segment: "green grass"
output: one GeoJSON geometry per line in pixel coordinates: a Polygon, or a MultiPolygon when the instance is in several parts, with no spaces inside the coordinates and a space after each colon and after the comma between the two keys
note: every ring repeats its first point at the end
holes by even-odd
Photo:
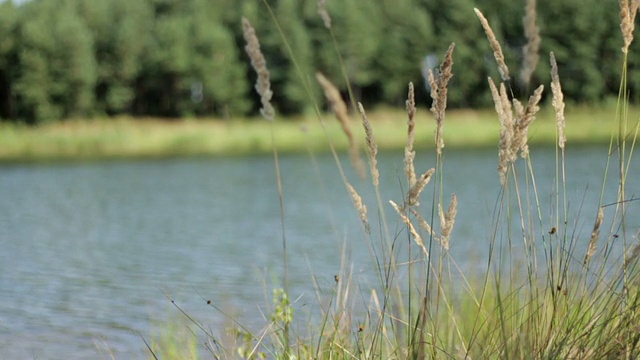
{"type": "MultiPolygon", "coordinates": [[[[35,161],[186,156],[190,155],[235,156],[251,154],[267,154],[272,152],[269,124],[260,119],[225,121],[211,119],[195,120],[172,120],[117,118],[119,119],[72,120],[32,127],[4,123],[0,124],[0,161],[35,161]]],[[[323,116],[327,127],[327,135],[321,128],[316,118],[278,119],[274,125],[276,146],[281,153],[305,152],[311,150],[318,152],[328,151],[328,137],[338,149],[346,148],[347,142],[336,120],[330,114],[323,116]]],[[[445,128],[447,148],[478,147],[496,147],[499,133],[499,123],[494,113],[490,111],[454,110],[448,112],[445,128]]],[[[617,126],[610,107],[584,108],[569,109],[567,117],[567,132],[569,140],[574,144],[589,143],[608,143],[612,130],[617,126]]],[[[378,146],[382,149],[401,149],[406,142],[405,115],[402,111],[393,109],[379,109],[369,114],[378,134],[378,146]]],[[[530,143],[553,145],[555,133],[555,122],[552,111],[544,108],[530,129],[530,143]]],[[[433,118],[427,109],[419,109],[417,117],[416,147],[421,148],[432,147],[433,131],[433,118]]],[[[353,116],[353,126],[361,141],[364,137],[357,116],[353,116]]],[[[640,114],[640,108],[632,108],[630,118],[637,118],[640,114]]]]}

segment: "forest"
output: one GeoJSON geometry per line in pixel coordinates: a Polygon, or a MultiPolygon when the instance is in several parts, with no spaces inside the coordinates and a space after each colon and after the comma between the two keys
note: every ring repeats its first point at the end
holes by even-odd
{"type": "MultiPolygon", "coordinates": [[[[457,43],[448,105],[453,108],[475,108],[491,106],[490,94],[486,91],[487,77],[498,77],[483,31],[472,9],[477,6],[486,15],[504,48],[509,69],[521,69],[526,38],[523,30],[524,0],[335,0],[326,2],[332,21],[329,29],[318,14],[318,1],[311,0],[33,0],[18,4],[9,0],[0,4],[0,121],[34,124],[68,119],[117,116],[178,118],[185,117],[211,117],[231,119],[254,115],[260,105],[252,87],[255,78],[244,50],[241,16],[248,18],[256,28],[271,76],[274,93],[273,103],[279,114],[290,115],[308,113],[322,94],[315,83],[314,72],[321,71],[347,95],[347,80],[352,85],[354,96],[370,106],[381,105],[403,106],[408,81],[415,82],[418,102],[428,106],[428,93],[423,76],[425,69],[436,67],[451,42],[457,43]]],[[[618,94],[622,55],[618,3],[612,0],[538,0],[537,21],[541,38],[540,59],[529,84],[514,76],[512,86],[518,95],[525,96],[540,83],[549,83],[548,53],[553,49],[558,62],[566,99],[570,103],[594,105],[615,99],[618,94]]],[[[629,56],[628,87],[632,103],[640,87],[639,52],[632,47],[629,56]]]]}

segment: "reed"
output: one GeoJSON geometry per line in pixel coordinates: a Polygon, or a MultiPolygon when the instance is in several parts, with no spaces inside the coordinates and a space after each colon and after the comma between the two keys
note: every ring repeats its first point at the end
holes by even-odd
{"type": "Polygon", "coordinates": [[[349,144],[349,154],[352,166],[353,166],[361,177],[365,177],[365,167],[359,154],[358,144],[357,143],[350,124],[350,118],[346,104],[342,98],[339,91],[335,85],[321,73],[316,73],[316,78],[324,92],[326,99],[330,103],[334,113],[341,126],[344,133],[347,137],[349,144]]]}
{"type": "Polygon", "coordinates": [[[528,131],[531,124],[535,119],[536,114],[540,109],[538,105],[541,99],[544,86],[540,85],[534,92],[534,94],[530,97],[526,107],[524,109],[515,98],[514,101],[514,107],[516,110],[513,134],[512,147],[511,152],[514,154],[520,154],[524,159],[529,153],[527,142],[528,142],[528,131]]]}
{"type": "Polygon", "coordinates": [[[599,239],[600,235],[600,229],[604,216],[604,212],[602,207],[600,207],[597,214],[592,233],[590,238],[586,255],[584,262],[586,265],[595,253],[597,249],[597,243],[599,239]]]}
{"type": "Polygon", "coordinates": [[[276,181],[278,193],[281,226],[283,271],[283,289],[279,289],[273,290],[279,294],[279,297],[274,296],[278,302],[274,317],[274,321],[280,328],[279,342],[282,345],[284,357],[288,357],[291,349],[290,330],[291,318],[281,314],[291,314],[291,305],[288,301],[289,287],[288,251],[287,247],[286,228],[286,221],[284,201],[284,194],[280,164],[277,149],[273,124],[275,115],[275,112],[270,102],[273,93],[270,89],[270,79],[268,70],[266,66],[266,61],[260,49],[260,45],[254,29],[249,20],[243,17],[242,21],[244,32],[244,37],[247,44],[245,49],[251,61],[252,66],[258,75],[257,78],[255,88],[261,99],[262,107],[260,111],[263,117],[270,122],[271,145],[273,150],[274,165],[276,172],[276,181]]]}
{"type": "Polygon", "coordinates": [[[441,66],[437,76],[434,76],[433,71],[429,69],[429,80],[431,91],[431,97],[433,101],[431,111],[434,115],[437,123],[435,134],[436,150],[437,154],[441,154],[444,147],[443,128],[447,103],[448,84],[453,75],[452,71],[453,63],[453,52],[455,48],[455,43],[452,43],[447,50],[444,61],[441,66]]]}
{"type": "Polygon", "coordinates": [[[500,90],[497,89],[492,79],[488,79],[491,92],[494,102],[497,115],[500,122],[500,132],[499,153],[498,170],[500,177],[501,184],[504,186],[506,184],[508,165],[515,159],[515,155],[512,152],[513,148],[512,144],[514,136],[514,121],[511,107],[511,103],[506,92],[506,88],[502,82],[500,85],[500,90]]]}
{"type": "Polygon", "coordinates": [[[359,216],[367,232],[370,232],[370,226],[368,220],[367,213],[367,209],[366,205],[364,205],[361,197],[351,184],[347,184],[347,188],[350,195],[355,206],[358,211],[359,216]]]}
{"type": "Polygon", "coordinates": [[[375,140],[371,124],[361,103],[358,103],[358,108],[362,118],[362,123],[364,128],[367,147],[369,152],[370,168],[372,177],[372,181],[374,186],[379,186],[379,172],[377,162],[378,147],[375,140]]]}
{"type": "MultiPolygon", "coordinates": [[[[377,283],[371,286],[358,284],[346,262],[344,249],[339,273],[329,289],[312,280],[317,290],[319,320],[306,325],[309,331],[292,332],[292,339],[282,336],[293,323],[295,301],[290,300],[288,292],[274,292],[274,303],[264,329],[247,335],[240,347],[236,344],[212,354],[217,358],[227,358],[239,353],[246,358],[307,359],[455,358],[472,359],[496,358],[535,359],[575,358],[640,358],[640,289],[638,228],[631,230],[625,219],[631,215],[625,204],[635,200],[625,197],[625,184],[639,126],[630,134],[621,124],[617,140],[612,135],[611,150],[618,143],[619,152],[618,195],[615,203],[604,205],[602,189],[592,232],[584,237],[580,230],[582,209],[571,214],[566,196],[565,150],[571,137],[565,134],[565,111],[558,65],[550,53],[552,105],[555,118],[556,176],[548,191],[540,189],[529,148],[529,132],[538,114],[545,85],[540,84],[523,100],[514,97],[500,44],[481,11],[473,9],[480,20],[494,54],[501,80],[498,84],[489,77],[488,89],[494,101],[496,124],[500,127],[497,159],[500,182],[492,214],[484,221],[489,233],[470,239],[455,238],[458,209],[466,205],[453,193],[449,201],[443,200],[444,138],[452,136],[443,132],[449,82],[452,76],[454,44],[450,46],[438,73],[429,75],[435,129],[434,166],[417,176],[415,140],[422,124],[417,121],[414,86],[409,82],[406,105],[407,125],[403,164],[400,198],[381,201],[380,183],[384,181],[377,163],[378,147],[383,136],[373,136],[376,123],[370,121],[362,103],[357,104],[364,130],[364,143],[368,153],[371,184],[349,181],[336,155],[336,163],[363,230],[361,235],[370,252],[377,283]],[[488,250],[483,272],[462,271],[449,249],[464,241],[484,241],[488,250]],[[552,205],[548,215],[542,213],[541,198],[549,198],[552,205]],[[430,201],[419,202],[431,185],[433,189],[430,201]],[[375,199],[367,199],[366,185],[375,189],[375,199]],[[611,258],[615,248],[621,251],[623,262],[611,258]],[[387,211],[393,213],[393,221],[386,220],[387,211]],[[523,249],[521,255],[514,250],[516,246],[523,249]]],[[[357,153],[359,144],[349,124],[348,110],[337,88],[319,72],[317,78],[349,141],[349,154],[357,153]]],[[[528,43],[520,80],[529,84],[534,69],[540,40],[535,20],[535,0],[526,4],[525,33],[528,43]]],[[[628,48],[638,2],[620,1],[624,51],[628,48]]],[[[331,31],[325,1],[318,1],[319,13],[326,27],[331,31]]],[[[626,97],[624,77],[619,98],[626,97]]]]}
{"type": "Polygon", "coordinates": [[[624,42],[624,46],[622,48],[623,53],[627,54],[629,46],[633,40],[633,34],[635,26],[635,18],[637,14],[640,4],[639,0],[619,0],[620,8],[621,9],[620,14],[621,23],[620,25],[623,37],[624,42]]]}
{"type": "Polygon", "coordinates": [[[493,51],[493,54],[497,64],[499,72],[503,81],[509,81],[510,79],[509,70],[505,62],[505,58],[503,53],[502,48],[487,20],[479,9],[474,8],[474,12],[479,19],[484,30],[490,45],[493,51]]]}
{"type": "Polygon", "coordinates": [[[554,53],[550,52],[551,78],[551,89],[553,94],[552,105],[555,111],[558,134],[558,146],[562,149],[564,149],[566,142],[566,138],[565,131],[566,123],[564,115],[565,103],[564,105],[563,95],[558,73],[558,68],[554,53]]]}
{"type": "Polygon", "coordinates": [[[328,29],[331,29],[331,18],[327,10],[327,0],[318,0],[318,13],[323,21],[324,26],[328,29]]]}
{"type": "Polygon", "coordinates": [[[406,110],[408,115],[407,132],[407,140],[404,153],[404,166],[409,185],[410,188],[417,182],[414,162],[415,158],[414,144],[415,140],[415,117],[416,113],[414,88],[413,83],[410,82],[408,88],[408,98],[406,102],[406,110]]]}
{"type": "Polygon", "coordinates": [[[457,198],[455,194],[452,194],[450,204],[446,214],[443,210],[441,204],[439,204],[439,214],[441,227],[440,244],[445,250],[449,250],[449,239],[455,223],[455,219],[457,214],[457,198]]]}
{"type": "Polygon", "coordinates": [[[242,19],[243,33],[246,43],[245,49],[251,61],[251,65],[258,75],[255,88],[259,95],[262,103],[261,113],[268,121],[273,121],[276,112],[270,102],[273,95],[270,83],[270,75],[266,65],[266,61],[260,48],[260,44],[255,32],[255,30],[249,21],[243,17],[242,19]]]}
{"type": "Polygon", "coordinates": [[[391,200],[389,202],[392,206],[400,218],[408,228],[410,233],[413,237],[413,238],[416,243],[422,250],[425,256],[429,257],[429,253],[425,245],[419,232],[417,231],[409,217],[407,216],[403,207],[399,206],[391,200]]]}

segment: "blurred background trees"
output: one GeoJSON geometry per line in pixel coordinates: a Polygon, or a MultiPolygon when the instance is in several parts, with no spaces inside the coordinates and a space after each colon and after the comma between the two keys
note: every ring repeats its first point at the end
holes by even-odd
{"type": "MultiPolygon", "coordinates": [[[[36,123],[65,119],[122,115],[163,117],[212,116],[228,119],[254,114],[259,106],[251,87],[255,79],[244,53],[240,17],[248,17],[257,29],[272,77],[275,107],[283,114],[297,114],[311,111],[320,94],[314,80],[316,70],[325,73],[347,95],[347,79],[357,99],[369,105],[403,105],[408,81],[414,81],[421,104],[429,107],[428,89],[423,77],[426,69],[436,67],[451,42],[456,42],[454,74],[449,95],[449,107],[476,107],[491,106],[485,78],[498,76],[488,43],[472,9],[477,6],[484,12],[501,42],[511,70],[516,74],[522,63],[522,50],[526,42],[522,25],[525,1],[489,0],[431,0],[327,1],[332,20],[331,33],[317,14],[317,0],[269,0],[270,10],[259,0],[35,0],[17,3],[9,0],[0,3],[0,120],[36,123]],[[270,12],[279,20],[276,27],[270,12]]],[[[548,52],[553,50],[558,60],[566,98],[570,102],[595,104],[617,96],[622,57],[617,2],[597,0],[567,0],[563,1],[538,1],[538,23],[542,38],[540,62],[533,76],[532,84],[548,82],[548,52]]],[[[640,52],[632,49],[629,58],[631,99],[635,101],[640,85],[640,52]]],[[[525,97],[530,89],[521,89],[514,83],[516,93],[525,97]]]]}

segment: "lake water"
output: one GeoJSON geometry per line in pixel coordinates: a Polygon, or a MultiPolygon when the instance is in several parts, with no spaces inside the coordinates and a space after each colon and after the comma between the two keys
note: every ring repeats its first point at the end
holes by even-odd
{"type": "MultiPolygon", "coordinates": [[[[162,321],[177,318],[171,299],[208,327],[221,330],[230,322],[208,304],[207,299],[248,324],[261,323],[260,314],[271,301],[269,289],[277,285],[282,273],[282,248],[280,215],[272,156],[225,159],[196,158],[85,163],[27,164],[0,164],[0,359],[79,359],[100,358],[100,351],[108,348],[116,359],[148,358],[140,333],[148,340],[153,332],[163,328],[162,321]]],[[[339,269],[344,242],[356,279],[365,284],[374,276],[368,249],[356,214],[338,175],[332,156],[287,155],[281,157],[292,295],[300,309],[315,302],[311,276],[316,275],[320,287],[330,288],[339,269]]],[[[495,150],[447,150],[444,177],[446,199],[454,191],[460,204],[450,252],[463,268],[486,255],[490,224],[499,190],[495,150]]],[[[584,200],[583,214],[576,225],[577,235],[586,244],[593,224],[606,158],[606,148],[570,148],[568,154],[568,191],[571,214],[575,214],[584,200]]],[[[381,154],[380,163],[383,200],[402,201],[402,152],[381,154]]],[[[554,149],[533,149],[533,160],[542,203],[548,204],[555,171],[554,149]]],[[[370,186],[347,169],[347,175],[367,199],[372,199],[370,186]]],[[[634,166],[630,175],[628,194],[639,196],[639,166],[634,166]]],[[[416,162],[419,172],[432,166],[433,157],[419,152],[416,162]]],[[[609,181],[604,203],[615,201],[616,181],[609,181]]],[[[635,232],[640,225],[639,218],[630,217],[627,225],[635,232]]],[[[375,231],[375,202],[367,201],[375,231]]],[[[423,206],[430,206],[431,185],[425,191],[423,206]]],[[[638,214],[636,202],[632,202],[633,214],[638,214]]],[[[398,221],[392,217],[392,228],[398,221]]]]}

